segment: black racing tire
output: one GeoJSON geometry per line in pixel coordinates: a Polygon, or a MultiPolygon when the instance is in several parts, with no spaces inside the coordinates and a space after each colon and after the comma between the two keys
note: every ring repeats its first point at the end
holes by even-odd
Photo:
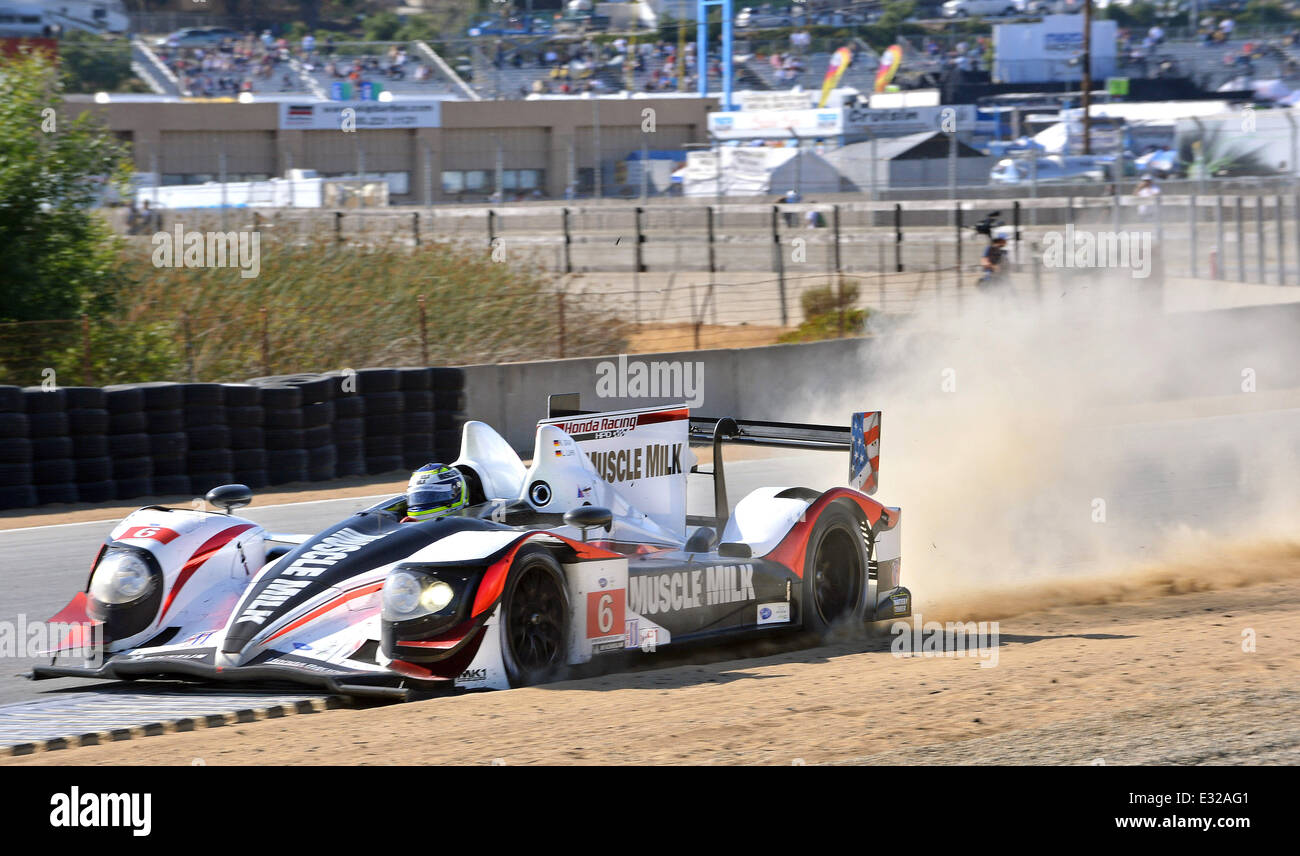
{"type": "Polygon", "coordinates": [[[233,427],[231,431],[230,447],[232,450],[265,449],[265,431],[259,427],[233,427]]]}
{"type": "Polygon", "coordinates": [[[257,470],[236,471],[235,476],[235,481],[248,487],[255,490],[266,487],[270,483],[268,472],[264,469],[255,469],[257,470]]]}
{"type": "Polygon", "coordinates": [[[34,460],[44,460],[64,458],[69,458],[73,456],[73,442],[71,438],[64,436],[38,436],[32,438],[32,450],[34,460]]]}
{"type": "Polygon", "coordinates": [[[78,459],[104,457],[109,455],[108,438],[102,434],[75,436],[71,437],[73,448],[73,457],[78,459]]]}
{"type": "Polygon", "coordinates": [[[465,370],[460,368],[433,368],[432,386],[433,390],[451,390],[458,391],[464,389],[466,380],[465,370]]]}
{"type": "Polygon", "coordinates": [[[0,441],[0,463],[25,464],[30,464],[34,457],[32,441],[25,438],[9,438],[0,441]]]}
{"type": "Polygon", "coordinates": [[[114,458],[112,468],[113,478],[120,482],[144,481],[153,477],[155,471],[153,458],[146,456],[128,457],[114,458]]]}
{"type": "Polygon", "coordinates": [[[267,408],[264,412],[264,426],[269,429],[300,429],[304,426],[302,408],[277,408],[267,408]]]}
{"type": "Polygon", "coordinates": [[[365,400],[362,396],[355,394],[340,394],[334,399],[335,413],[336,417],[342,419],[348,419],[362,417],[365,413],[365,400]]]}
{"type": "Polygon", "coordinates": [[[464,411],[437,411],[435,417],[436,430],[450,430],[455,431],[459,434],[463,427],[466,421],[469,421],[468,416],[464,411]]]}
{"type": "Polygon", "coordinates": [[[250,379],[249,384],[263,387],[276,386],[286,386],[297,387],[300,391],[302,404],[312,404],[328,401],[333,395],[334,380],[327,375],[314,373],[299,373],[301,374],[270,376],[250,379]]]}
{"type": "Polygon", "coordinates": [[[435,423],[434,414],[430,412],[408,412],[401,415],[402,434],[432,434],[435,429],[435,423]]]}
{"type": "MultiPolygon", "coordinates": [[[[75,468],[73,460],[69,459],[36,460],[31,466],[29,472],[29,478],[25,479],[18,473],[3,480],[11,484],[20,484],[26,481],[34,482],[38,487],[74,482],[75,476],[75,468]]],[[[0,466],[0,473],[4,473],[4,468],[0,466]]],[[[9,465],[15,467],[21,465],[9,465]]]]}
{"type": "Polygon", "coordinates": [[[83,435],[101,435],[107,432],[109,424],[108,412],[103,409],[68,409],[67,414],[70,434],[74,436],[83,435]]]}
{"type": "Polygon", "coordinates": [[[44,413],[61,412],[67,408],[67,398],[66,391],[62,388],[43,389],[39,386],[23,387],[24,409],[28,415],[44,413]]]}
{"type": "Polygon", "coordinates": [[[110,410],[108,430],[110,434],[124,435],[129,434],[148,433],[149,429],[148,416],[141,410],[114,412],[110,410]]]}
{"type": "Polygon", "coordinates": [[[187,404],[183,411],[183,416],[187,429],[200,428],[227,424],[227,410],[224,405],[202,404],[187,404]]]}
{"type": "MultiPolygon", "coordinates": [[[[111,480],[113,473],[113,463],[110,457],[98,457],[74,459],[74,469],[76,480],[79,484],[104,482],[111,480]]],[[[91,499],[90,501],[100,501],[91,499]]]]}
{"type": "Polygon", "coordinates": [[[434,402],[435,408],[439,411],[463,411],[466,407],[466,396],[464,391],[443,390],[439,390],[434,392],[434,402]]]}
{"type": "Polygon", "coordinates": [[[190,485],[193,493],[201,497],[213,488],[224,485],[237,483],[232,472],[226,471],[224,472],[213,472],[197,473],[190,476],[190,485]]]}
{"type": "Polygon", "coordinates": [[[41,484],[36,485],[38,504],[59,503],[77,503],[79,498],[77,485],[71,482],[63,483],[41,484]]]}
{"type": "Polygon", "coordinates": [[[225,403],[225,389],[223,385],[218,383],[189,383],[183,385],[182,397],[185,409],[189,410],[210,407],[222,407],[225,403]]]}
{"type": "Polygon", "coordinates": [[[404,461],[401,455],[382,455],[380,456],[366,456],[365,461],[366,474],[375,475],[390,473],[404,470],[404,461]]]}
{"type": "Polygon", "coordinates": [[[113,414],[137,413],[143,410],[145,398],[143,390],[138,386],[128,384],[105,387],[105,407],[113,414]]]}
{"type": "Polygon", "coordinates": [[[132,385],[142,390],[143,400],[143,408],[147,410],[179,410],[184,404],[184,395],[181,385],[174,382],[146,382],[132,385]]]}
{"type": "Polygon", "coordinates": [[[6,385],[0,385],[0,413],[9,412],[20,412],[24,409],[22,389],[18,386],[6,385]]]}
{"type": "Polygon", "coordinates": [[[54,412],[36,412],[28,415],[30,436],[34,437],[47,436],[67,436],[69,432],[69,424],[67,412],[62,411],[54,412]]]}
{"type": "Polygon", "coordinates": [[[337,418],[333,424],[333,438],[336,443],[358,441],[363,440],[365,428],[364,419],[360,418],[337,418]]]}
{"type": "Polygon", "coordinates": [[[29,417],[23,412],[0,412],[0,438],[25,438],[29,436],[30,424],[29,417]]]}
{"type": "Polygon", "coordinates": [[[250,384],[230,384],[223,384],[226,407],[233,408],[258,407],[262,404],[262,387],[250,384]]]}
{"type": "Polygon", "coordinates": [[[430,412],[434,410],[435,392],[428,390],[411,390],[403,392],[403,409],[405,413],[420,412],[430,412]]]}
{"type": "Polygon", "coordinates": [[[232,466],[236,473],[249,471],[266,470],[268,457],[266,450],[259,448],[249,448],[232,451],[232,466]]]}
{"type": "Polygon", "coordinates": [[[233,453],[225,448],[212,448],[197,450],[191,449],[187,457],[187,467],[191,473],[219,473],[228,472],[233,469],[233,453]]]}
{"type": "Polygon", "coordinates": [[[261,406],[237,406],[226,408],[225,422],[233,428],[246,427],[260,427],[264,425],[265,417],[265,412],[261,406]]]}
{"type": "Polygon", "coordinates": [[[182,432],[171,432],[167,433],[153,433],[149,435],[150,454],[156,459],[165,459],[184,456],[188,451],[188,436],[182,432]]]}
{"type": "Polygon", "coordinates": [[[402,438],[400,434],[390,435],[367,435],[363,442],[367,457],[392,456],[400,457],[403,451],[402,438]]]}
{"type": "Polygon", "coordinates": [[[114,481],[105,479],[97,481],[80,481],[77,486],[79,502],[107,502],[117,498],[117,487],[114,481]]]}
{"type": "Polygon", "coordinates": [[[38,501],[38,495],[36,489],[28,484],[21,486],[0,486],[0,509],[26,508],[36,505],[38,501]]]}
{"type": "Polygon", "coordinates": [[[149,477],[132,477],[115,479],[117,499],[130,499],[152,495],[154,491],[153,479],[149,477]]]}
{"type": "Polygon", "coordinates": [[[183,413],[180,409],[145,410],[148,433],[155,435],[183,432],[185,428],[183,413]]]}
{"type": "MultiPolygon", "coordinates": [[[[43,462],[37,462],[33,464],[26,462],[18,462],[14,463],[0,463],[0,484],[6,485],[19,486],[27,485],[40,480],[35,478],[37,468],[41,467],[43,462]]],[[[70,462],[59,462],[70,468],[70,462]]]]}
{"type": "Polygon", "coordinates": [[[376,393],[392,392],[399,389],[399,374],[395,369],[387,368],[364,368],[357,371],[355,377],[357,392],[367,396],[376,393]]]}
{"type": "Polygon", "coordinates": [[[830,503],[818,516],[807,544],[804,567],[801,610],[804,629],[818,635],[826,635],[835,623],[856,614],[859,610],[867,577],[867,558],[858,516],[839,503],[830,503]]]}
{"type": "Polygon", "coordinates": [[[570,607],[564,576],[558,562],[544,547],[527,545],[517,553],[509,571],[498,610],[498,624],[503,662],[511,687],[519,687],[542,683],[554,677],[567,661],[570,607]]]}
{"type": "Polygon", "coordinates": [[[111,435],[107,438],[108,444],[108,454],[115,458],[132,458],[150,455],[150,439],[148,434],[141,433],[111,435]]]}
{"type": "Polygon", "coordinates": [[[404,408],[404,396],[402,392],[387,391],[369,394],[365,396],[365,408],[366,418],[370,419],[377,416],[396,414],[403,412],[404,408]]]}
{"type": "Polygon", "coordinates": [[[159,496],[180,496],[192,494],[190,477],[185,474],[167,474],[165,475],[155,475],[152,480],[154,492],[159,496]]]}
{"type": "Polygon", "coordinates": [[[398,387],[404,391],[423,391],[431,389],[433,379],[434,369],[426,367],[400,367],[395,370],[398,374],[398,387]]]}
{"type": "Polygon", "coordinates": [[[302,410],[302,424],[304,428],[313,428],[330,425],[336,415],[334,406],[332,402],[322,402],[304,406],[302,410]]]}
{"type": "Polygon", "coordinates": [[[230,429],[224,425],[207,425],[192,428],[187,432],[189,448],[192,451],[214,449],[228,449],[230,445],[231,435],[230,429]]]}
{"type": "Polygon", "coordinates": [[[264,441],[266,450],[277,452],[289,450],[299,450],[303,448],[303,432],[298,429],[269,428],[264,430],[264,441]]]}
{"type": "Polygon", "coordinates": [[[269,410],[273,409],[288,410],[296,410],[302,407],[303,401],[302,390],[296,386],[263,386],[261,393],[261,404],[269,410]]]}
{"type": "Polygon", "coordinates": [[[67,400],[67,406],[70,410],[79,409],[90,409],[101,410],[106,407],[106,395],[103,389],[98,387],[64,387],[67,400]]]}

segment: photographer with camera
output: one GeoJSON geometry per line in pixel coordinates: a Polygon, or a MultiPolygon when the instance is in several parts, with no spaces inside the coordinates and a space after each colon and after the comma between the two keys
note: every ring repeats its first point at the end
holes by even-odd
{"type": "Polygon", "coordinates": [[[989,243],[981,255],[981,276],[976,285],[990,285],[1006,281],[1006,250],[1008,235],[1000,216],[1000,211],[993,211],[973,226],[975,233],[988,237],[989,243]]]}

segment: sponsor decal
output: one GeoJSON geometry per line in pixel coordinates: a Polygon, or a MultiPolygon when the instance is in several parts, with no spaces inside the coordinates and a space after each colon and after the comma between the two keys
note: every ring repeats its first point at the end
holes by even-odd
{"type": "Polygon", "coordinates": [[[587,635],[589,639],[610,636],[617,633],[616,628],[624,626],[625,600],[624,591],[619,589],[605,591],[591,592],[587,593],[587,635]]]}
{"type": "Polygon", "coordinates": [[[757,625],[763,625],[781,623],[788,623],[790,619],[790,604],[786,602],[772,602],[758,605],[757,614],[757,625]]]}
{"type": "Polygon", "coordinates": [[[893,595],[891,599],[893,611],[895,615],[901,615],[907,613],[910,608],[910,598],[906,595],[893,595]]]}
{"type": "Polygon", "coordinates": [[[280,572],[280,576],[316,577],[351,553],[370,543],[390,533],[370,534],[360,533],[350,528],[344,528],[327,536],[312,546],[312,549],[300,555],[295,561],[280,572]]]}
{"type": "Polygon", "coordinates": [[[614,653],[623,651],[625,647],[624,638],[621,637],[608,641],[597,642],[592,645],[592,651],[593,655],[598,654],[614,653]]]}
{"type": "Polygon", "coordinates": [[[753,575],[754,569],[752,564],[719,565],[671,573],[630,576],[629,583],[628,606],[632,611],[645,615],[651,615],[754,600],[753,575]]]}
{"type": "Polygon", "coordinates": [[[217,631],[208,631],[192,635],[178,644],[185,647],[195,647],[205,645],[217,631]]]}
{"type": "Polygon", "coordinates": [[[681,458],[683,443],[670,444],[651,444],[636,448],[588,452],[589,458],[602,479],[609,483],[624,482],[634,482],[644,478],[678,475],[684,472],[681,458]]]}
{"type": "Polygon", "coordinates": [[[463,671],[456,679],[456,683],[468,683],[483,682],[487,680],[487,668],[479,668],[463,671]]]}
{"type": "Polygon", "coordinates": [[[261,625],[271,616],[276,609],[311,585],[311,580],[290,580],[274,579],[245,607],[236,623],[251,622],[261,625]]]}
{"type": "Polygon", "coordinates": [[[157,540],[161,543],[166,544],[178,537],[179,533],[171,529],[158,526],[135,526],[128,529],[118,540],[139,539],[157,540]]]}

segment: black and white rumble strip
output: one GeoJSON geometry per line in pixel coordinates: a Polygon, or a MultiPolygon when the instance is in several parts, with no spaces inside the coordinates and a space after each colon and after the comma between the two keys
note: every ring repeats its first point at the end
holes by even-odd
{"type": "Polygon", "coordinates": [[[346,699],[332,695],[245,693],[205,693],[192,690],[162,690],[151,692],[124,692],[104,689],[0,706],[0,755],[10,756],[128,740],[143,737],[315,712],[346,706],[346,699]]]}

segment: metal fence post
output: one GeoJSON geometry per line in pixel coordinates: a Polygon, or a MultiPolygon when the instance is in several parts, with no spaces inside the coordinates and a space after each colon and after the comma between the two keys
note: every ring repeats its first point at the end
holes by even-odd
{"type": "Polygon", "coordinates": [[[343,220],[344,214],[340,211],[335,211],[335,233],[336,243],[340,244],[343,243],[343,220]]]}
{"type": "Polygon", "coordinates": [[[1237,266],[1238,282],[1247,282],[1247,275],[1245,265],[1244,226],[1244,205],[1243,198],[1239,195],[1236,199],[1236,210],[1237,266]]]}
{"type": "Polygon", "coordinates": [[[1285,270],[1283,207],[1281,195],[1276,195],[1275,200],[1276,246],[1277,252],[1277,270],[1278,284],[1282,285],[1285,281],[1284,268],[1285,270]]]}
{"type": "Polygon", "coordinates": [[[962,283],[962,211],[960,202],[956,202],[954,208],[955,240],[955,276],[959,294],[962,283]]]}
{"type": "Polygon", "coordinates": [[[496,236],[496,216],[495,211],[489,208],[486,217],[487,235],[489,248],[493,247],[496,236]]]}
{"type": "Polygon", "coordinates": [[[1188,235],[1189,249],[1188,253],[1189,277],[1196,278],[1196,207],[1197,197],[1193,194],[1188,196],[1187,214],[1188,226],[1188,235]]]}
{"type": "Polygon", "coordinates": [[[902,224],[902,209],[901,204],[895,202],[894,211],[895,243],[895,272],[902,272],[904,268],[903,264],[901,247],[903,239],[902,224]]]}
{"type": "Polygon", "coordinates": [[[421,241],[419,225],[419,212],[412,212],[412,230],[414,245],[416,247],[421,247],[421,241]]]}
{"type": "Polygon", "coordinates": [[[1257,274],[1259,283],[1266,283],[1265,268],[1265,244],[1263,202],[1263,195],[1256,195],[1256,236],[1257,274]]]}
{"type": "Polygon", "coordinates": [[[1224,245],[1223,214],[1223,200],[1221,186],[1216,186],[1216,196],[1215,217],[1217,260],[1215,279],[1224,280],[1224,269],[1226,265],[1226,249],[1224,245]]]}
{"type": "Polygon", "coordinates": [[[842,273],[841,246],[841,233],[840,206],[836,203],[832,208],[833,238],[834,265],[836,274],[842,273]]]}
{"type": "Polygon", "coordinates": [[[426,301],[425,295],[420,294],[417,299],[419,322],[421,345],[421,365],[426,366],[430,365],[428,347],[428,339],[426,301]]]}
{"type": "Polygon", "coordinates": [[[782,326],[788,326],[788,310],[786,300],[786,289],[783,254],[780,241],[779,224],[779,206],[773,205],[770,213],[774,260],[777,274],[782,326]]]}
{"type": "Polygon", "coordinates": [[[714,210],[713,206],[705,206],[706,214],[707,236],[708,268],[710,274],[716,273],[715,235],[714,224],[714,210]]]}
{"type": "Polygon", "coordinates": [[[563,238],[563,272],[567,274],[572,273],[571,254],[570,209],[566,207],[561,209],[563,238]]]}

